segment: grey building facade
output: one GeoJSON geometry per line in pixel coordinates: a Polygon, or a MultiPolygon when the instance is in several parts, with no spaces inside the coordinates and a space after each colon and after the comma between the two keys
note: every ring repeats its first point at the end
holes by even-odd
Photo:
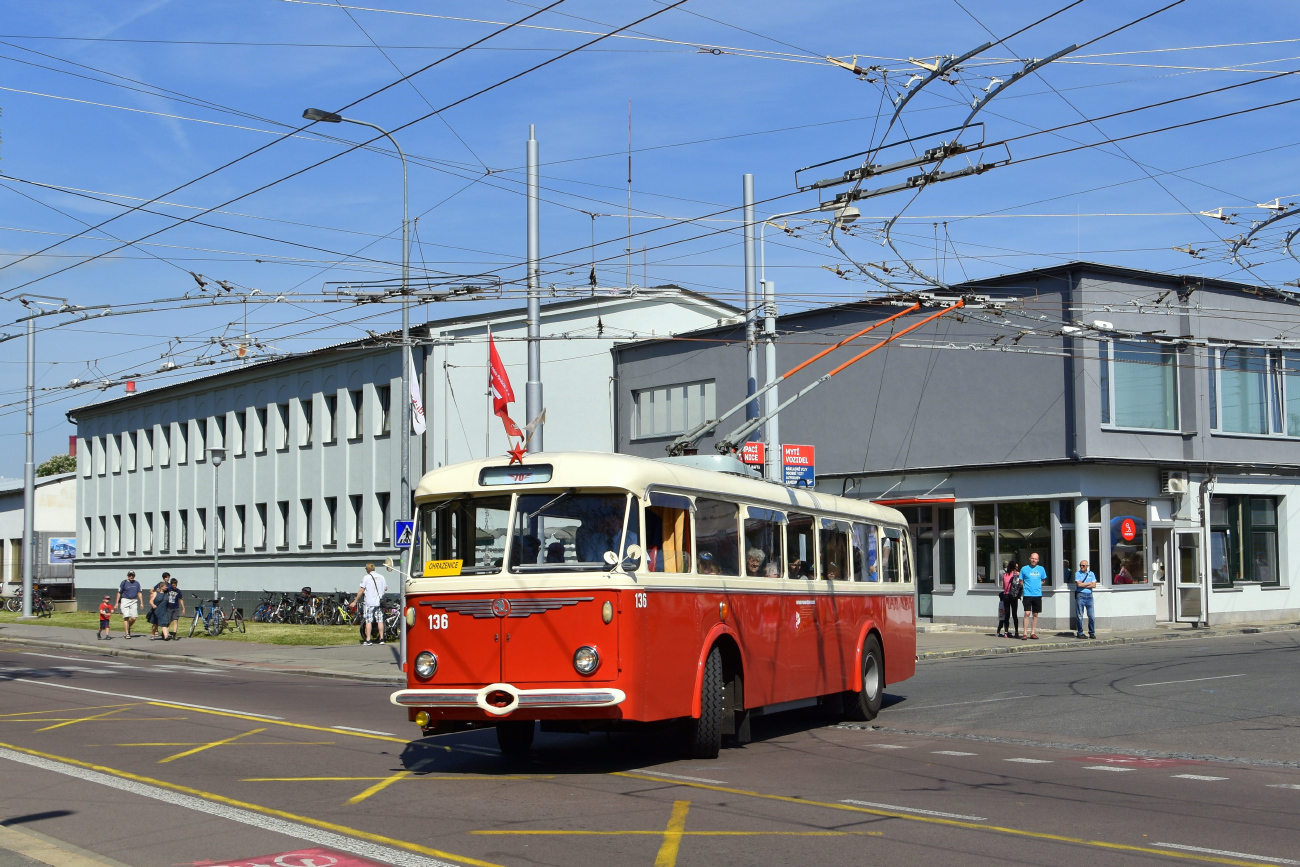
{"type": "MultiPolygon", "coordinates": [[[[394,554],[393,521],[400,517],[401,437],[408,407],[401,389],[401,356],[392,334],[245,366],[71,410],[78,432],[76,532],[78,594],[84,602],[117,585],[132,568],[148,587],[168,570],[185,591],[207,594],[213,585],[213,546],[219,548],[221,593],[248,606],[262,590],[286,592],[310,585],[315,592],[356,591],[364,565],[394,554]],[[208,452],[223,447],[227,458],[215,469],[208,452]]],[[[732,320],[737,310],[694,293],[679,290],[650,294],[585,298],[542,305],[542,336],[573,334],[579,349],[558,351],[554,342],[543,344],[543,376],[556,379],[548,401],[547,448],[610,451],[612,412],[610,345],[629,336],[672,333],[732,320]]],[[[524,315],[520,308],[433,321],[413,328],[415,368],[427,414],[425,436],[411,438],[411,490],[428,468],[506,448],[500,423],[485,407],[487,329],[491,326],[519,397],[516,421],[523,425],[524,315]]]]}
{"type": "MultiPolygon", "coordinates": [[[[909,516],[916,543],[921,612],[935,621],[992,625],[997,620],[997,581],[1006,564],[1038,553],[1050,577],[1044,592],[1043,628],[1068,629],[1073,618],[1072,577],[1079,560],[1087,558],[1101,582],[1095,603],[1101,628],[1139,628],[1169,621],[1209,623],[1300,618],[1300,344],[1287,336],[1300,311],[1296,297],[1249,285],[1079,263],[952,287],[972,303],[892,342],[815,390],[780,415],[781,441],[815,446],[818,488],[895,505],[909,516]]],[[[691,424],[745,399],[744,330],[732,327],[696,332],[689,341],[644,341],[615,348],[619,450],[654,457],[691,424]]],[[[776,347],[779,372],[912,303],[901,299],[844,305],[782,317],[776,347]]],[[[785,397],[922,313],[882,328],[782,382],[785,397]]],[[[741,419],[735,418],[698,444],[702,453],[741,419]]]]}

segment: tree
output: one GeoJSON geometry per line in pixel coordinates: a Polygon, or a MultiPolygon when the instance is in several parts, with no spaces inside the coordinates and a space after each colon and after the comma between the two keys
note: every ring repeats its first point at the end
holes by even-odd
{"type": "Polygon", "coordinates": [[[75,455],[59,454],[51,457],[36,468],[36,476],[41,477],[70,472],[75,472],[77,463],[75,455]]]}

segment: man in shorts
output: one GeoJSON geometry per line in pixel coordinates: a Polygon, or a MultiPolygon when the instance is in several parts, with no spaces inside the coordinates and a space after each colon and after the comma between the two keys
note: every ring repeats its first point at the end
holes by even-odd
{"type": "Polygon", "coordinates": [[[1038,640],[1037,629],[1039,616],[1042,611],[1042,588],[1047,576],[1044,568],[1039,565],[1039,557],[1037,553],[1030,553],[1029,564],[1021,569],[1020,576],[1023,586],[1024,621],[1025,631],[1023,638],[1038,640]]]}
{"type": "Polygon", "coordinates": [[[115,606],[120,608],[124,621],[124,630],[126,640],[132,638],[132,627],[139,615],[141,586],[136,579],[134,571],[128,571],[126,579],[120,584],[115,606]]]}
{"type": "Polygon", "coordinates": [[[381,602],[383,596],[387,591],[385,578],[377,573],[373,563],[366,563],[366,571],[352,607],[356,607],[358,603],[362,603],[362,618],[364,626],[364,637],[362,645],[385,644],[383,627],[381,602]],[[373,623],[377,632],[376,641],[371,641],[371,631],[373,623]]]}

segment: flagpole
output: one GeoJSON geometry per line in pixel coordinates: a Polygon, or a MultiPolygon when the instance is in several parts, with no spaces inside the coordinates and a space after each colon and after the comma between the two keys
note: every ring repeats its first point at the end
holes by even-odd
{"type": "Polygon", "coordinates": [[[490,324],[487,329],[488,339],[486,348],[487,354],[487,362],[486,366],[487,372],[486,410],[485,427],[485,459],[490,458],[490,439],[491,421],[493,417],[492,367],[491,360],[492,334],[490,324]]]}

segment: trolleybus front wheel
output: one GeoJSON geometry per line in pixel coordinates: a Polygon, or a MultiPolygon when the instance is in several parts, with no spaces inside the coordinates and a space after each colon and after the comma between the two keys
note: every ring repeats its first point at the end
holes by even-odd
{"type": "Polygon", "coordinates": [[[876,717],[882,705],[885,682],[883,656],[878,638],[872,634],[865,641],[862,654],[862,692],[849,692],[844,694],[845,718],[855,721],[869,721],[876,717]]]}
{"type": "Polygon", "coordinates": [[[702,759],[713,759],[719,755],[722,741],[724,707],[725,703],[723,661],[720,647],[714,646],[707,655],[701,691],[700,717],[687,719],[687,750],[691,758],[702,759]]]}
{"type": "Polygon", "coordinates": [[[496,731],[499,748],[504,755],[511,758],[520,758],[528,755],[534,740],[535,722],[531,720],[524,721],[503,721],[496,724],[496,731]]]}

